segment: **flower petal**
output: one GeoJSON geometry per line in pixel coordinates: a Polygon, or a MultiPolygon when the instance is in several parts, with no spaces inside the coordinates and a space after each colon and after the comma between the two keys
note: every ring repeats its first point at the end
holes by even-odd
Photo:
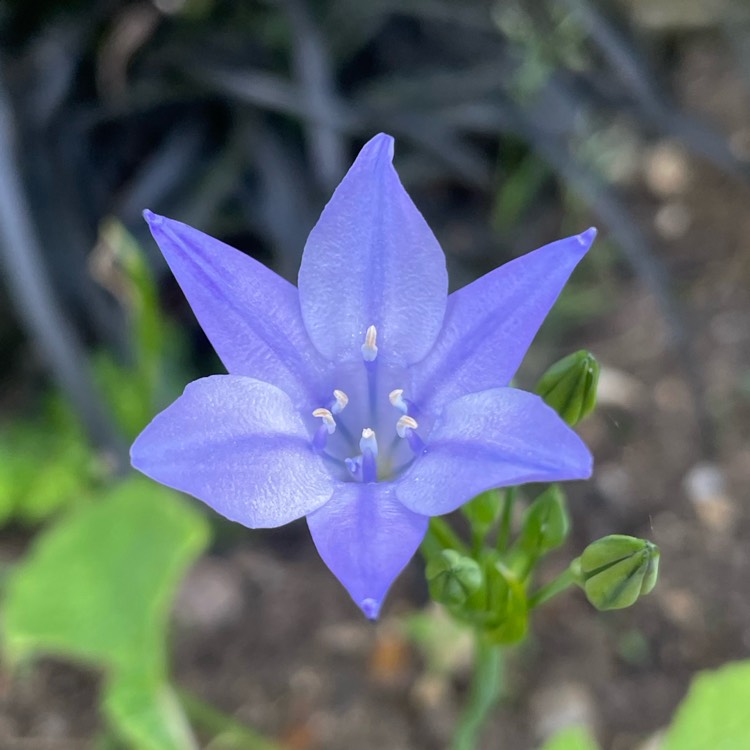
{"type": "Polygon", "coordinates": [[[427,530],[428,517],[409,511],[394,498],[393,485],[386,483],[341,483],[328,503],[308,516],[308,524],[315,544],[322,559],[347,590],[355,602],[369,619],[376,618],[389,587],[415,553],[427,530]]]}
{"type": "Polygon", "coordinates": [[[509,262],[449,296],[443,330],[435,346],[426,359],[415,368],[415,391],[412,397],[422,410],[437,410],[442,405],[465,394],[507,385],[514,375],[534,337],[576,265],[590,248],[597,231],[593,228],[582,234],[557,241],[509,262]]]}
{"type": "Polygon", "coordinates": [[[396,496],[411,510],[433,516],[450,512],[480,493],[492,488],[531,482],[554,481],[588,478],[592,470],[592,458],[585,444],[540,397],[514,388],[498,388],[464,396],[447,404],[429,436],[425,453],[416,459],[412,467],[397,485],[396,496]]]}
{"type": "Polygon", "coordinates": [[[249,527],[272,527],[282,525],[307,514],[324,504],[332,495],[334,484],[320,458],[313,452],[309,435],[297,411],[288,396],[273,385],[242,376],[222,375],[202,379],[189,384],[180,398],[153,419],[136,440],[131,449],[131,459],[133,466],[156,481],[197,497],[223,516],[249,527]]]}
{"type": "Polygon", "coordinates": [[[155,239],[207,336],[230,373],[248,376],[273,383],[290,395],[299,404],[313,404],[318,402],[321,394],[311,393],[312,385],[320,378],[310,377],[324,367],[307,334],[301,319],[297,289],[258,261],[221,242],[185,224],[145,211],[144,215],[155,239]]]}
{"type": "Polygon", "coordinates": [[[398,364],[408,364],[422,359],[432,346],[441,326],[446,304],[447,278],[444,255],[432,232],[404,189],[392,165],[393,138],[381,133],[366,144],[321,215],[306,244],[299,274],[299,288],[302,316],[313,343],[328,360],[343,361],[360,358],[366,330],[372,325],[377,328],[379,356],[398,364]]]}

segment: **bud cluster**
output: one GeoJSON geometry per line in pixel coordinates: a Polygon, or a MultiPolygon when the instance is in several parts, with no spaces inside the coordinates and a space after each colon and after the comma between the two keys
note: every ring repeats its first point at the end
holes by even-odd
{"type": "MultiPolygon", "coordinates": [[[[659,549],[649,541],[622,535],[610,535],[592,543],[552,582],[530,593],[536,567],[544,557],[564,544],[570,532],[570,519],[563,490],[557,485],[550,485],[529,502],[519,519],[515,519],[516,487],[482,493],[461,509],[471,531],[471,544],[465,544],[441,518],[433,518],[423,550],[427,560],[426,573],[431,598],[445,606],[456,618],[477,628],[489,643],[508,644],[521,640],[526,635],[530,610],[572,585],[579,585],[594,608],[606,610],[628,607],[653,589],[658,575],[659,549]],[[513,536],[514,519],[518,528],[513,536]]],[[[549,369],[537,384],[536,391],[572,427],[591,413],[595,407],[599,365],[591,353],[580,351],[559,361],[549,369]]]]}

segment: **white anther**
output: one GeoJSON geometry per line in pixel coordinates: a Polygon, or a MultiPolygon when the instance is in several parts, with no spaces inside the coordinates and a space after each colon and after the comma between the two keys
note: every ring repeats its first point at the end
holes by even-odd
{"type": "Polygon", "coordinates": [[[334,414],[338,414],[344,410],[348,404],[349,399],[346,393],[341,390],[337,389],[333,391],[333,394],[335,401],[331,408],[331,412],[334,414]]]}
{"type": "Polygon", "coordinates": [[[359,445],[360,449],[363,454],[370,453],[376,458],[378,454],[378,448],[375,431],[369,428],[363,429],[361,438],[359,445]]]}
{"type": "Polygon", "coordinates": [[[417,429],[418,425],[417,421],[412,417],[407,415],[404,415],[397,420],[396,429],[397,433],[400,438],[405,438],[409,430],[413,430],[417,429]]]}
{"type": "Polygon", "coordinates": [[[327,429],[328,434],[333,434],[336,429],[336,423],[331,411],[325,408],[318,408],[313,411],[312,416],[320,418],[327,429]]]}
{"type": "Polygon", "coordinates": [[[389,393],[388,397],[391,405],[403,413],[406,414],[408,410],[408,406],[406,402],[403,397],[403,389],[395,389],[389,393]]]}
{"type": "Polygon", "coordinates": [[[372,325],[366,330],[365,341],[361,348],[363,359],[368,362],[374,361],[377,358],[378,348],[376,344],[377,340],[377,331],[376,326],[372,325]]]}

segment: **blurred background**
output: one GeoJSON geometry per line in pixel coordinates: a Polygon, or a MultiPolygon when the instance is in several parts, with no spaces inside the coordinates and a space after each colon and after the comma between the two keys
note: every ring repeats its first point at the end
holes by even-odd
{"type": "MultiPolygon", "coordinates": [[[[594,538],[616,532],[651,538],[662,548],[662,576],[655,593],[624,613],[596,614],[580,593],[567,593],[538,613],[530,639],[510,655],[504,701],[487,734],[486,748],[532,749],[557,727],[584,721],[610,750],[651,749],[695,672],[750,653],[750,445],[750,5],[743,0],[280,0],[261,2],[233,0],[2,0],[0,12],[0,587],[5,655],[0,673],[0,748],[192,748],[162,689],[180,698],[202,748],[230,720],[254,727],[288,750],[422,750],[445,746],[466,691],[470,644],[436,613],[419,614],[428,601],[419,559],[399,579],[379,624],[367,624],[317,557],[303,523],[272,532],[246,532],[185,499],[132,477],[126,447],[147,421],[193,378],[222,370],[140,218],[144,207],[184,221],[253,255],[294,281],[306,235],[362,143],[381,130],[397,137],[395,167],[447,253],[452,289],[548,241],[598,225],[600,237],[547,321],[518,378],[528,388],[551,362],[578,348],[593,350],[603,365],[598,412],[580,428],[597,459],[594,479],[570,489],[574,531],[566,550],[548,564],[550,577],[594,538]],[[163,729],[174,744],[157,744],[163,729]]],[[[234,727],[252,750],[253,733],[234,727]]]]}

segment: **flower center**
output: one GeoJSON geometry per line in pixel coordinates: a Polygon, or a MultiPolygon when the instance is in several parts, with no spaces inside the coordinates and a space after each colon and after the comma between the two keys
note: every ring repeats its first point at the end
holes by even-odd
{"type": "Polygon", "coordinates": [[[348,363],[339,368],[335,375],[336,387],[329,402],[314,410],[312,414],[319,422],[313,434],[312,446],[329,464],[335,475],[346,481],[371,482],[393,478],[406,469],[417,455],[425,451],[424,443],[418,433],[417,408],[403,395],[410,384],[407,368],[391,366],[378,358],[377,331],[373,324],[367,330],[362,348],[362,361],[348,363]]]}

